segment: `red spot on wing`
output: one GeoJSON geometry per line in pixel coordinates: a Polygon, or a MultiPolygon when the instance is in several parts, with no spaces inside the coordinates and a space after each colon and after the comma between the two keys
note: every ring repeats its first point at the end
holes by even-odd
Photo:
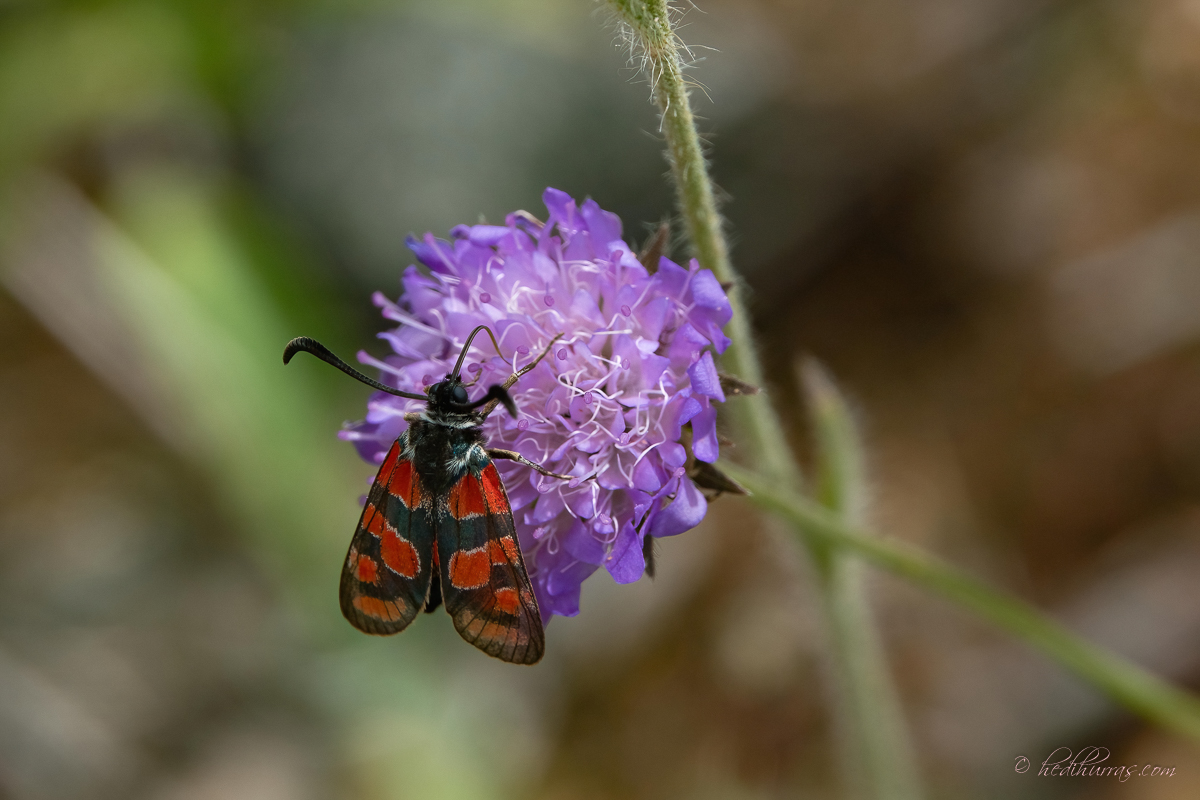
{"type": "Polygon", "coordinates": [[[399,440],[394,442],[381,466],[376,479],[382,481],[387,481],[387,480],[398,459],[400,450],[399,440]]]}
{"type": "Polygon", "coordinates": [[[461,630],[463,636],[473,641],[478,646],[493,642],[500,641],[520,646],[528,643],[529,639],[528,633],[517,625],[505,623],[487,619],[481,616],[476,616],[465,625],[461,630]]]}
{"type": "Polygon", "coordinates": [[[353,604],[355,608],[365,615],[386,622],[392,622],[402,618],[405,607],[404,601],[398,598],[387,601],[364,595],[353,598],[353,604]]]}
{"type": "Polygon", "coordinates": [[[488,545],[490,559],[492,564],[519,564],[519,551],[516,544],[510,535],[494,539],[489,540],[488,545]]]}
{"type": "Polygon", "coordinates": [[[363,526],[366,530],[377,538],[382,535],[385,523],[383,515],[381,515],[373,504],[368,503],[364,513],[364,517],[363,526]]]}
{"type": "Polygon", "coordinates": [[[464,633],[468,633],[476,637],[476,644],[500,641],[507,642],[510,638],[515,640],[514,644],[524,644],[529,638],[516,626],[492,620],[485,620],[481,616],[468,625],[464,633]]]}
{"type": "Polygon", "coordinates": [[[449,493],[447,501],[449,510],[452,516],[457,519],[463,519],[471,516],[487,514],[488,509],[485,502],[481,480],[475,475],[468,473],[456,483],[449,493]]]}
{"type": "Polygon", "coordinates": [[[507,640],[513,628],[506,624],[494,621],[488,621],[484,626],[480,635],[480,639],[485,641],[496,640],[507,640]]]}
{"type": "Polygon", "coordinates": [[[399,498],[410,509],[415,508],[421,504],[422,498],[418,481],[411,460],[404,459],[398,461],[389,481],[388,490],[391,494],[399,498]]]}
{"type": "Polygon", "coordinates": [[[497,540],[489,540],[488,545],[489,556],[492,564],[503,564],[507,563],[506,555],[503,548],[497,540]]]}
{"type": "Polygon", "coordinates": [[[481,471],[481,479],[488,509],[493,513],[503,513],[511,511],[503,488],[502,481],[494,464],[489,464],[481,471]]]}
{"type": "Polygon", "coordinates": [[[508,615],[516,615],[520,607],[520,602],[517,590],[511,587],[501,587],[494,592],[496,609],[508,615]]]}
{"type": "Polygon", "coordinates": [[[357,555],[354,558],[353,570],[356,577],[359,581],[366,583],[376,583],[378,580],[378,565],[376,561],[369,556],[357,555]]]}
{"type": "Polygon", "coordinates": [[[491,573],[491,563],[486,550],[482,547],[471,550],[460,550],[452,554],[448,567],[449,578],[452,585],[459,589],[471,589],[481,587],[489,582],[491,573]]]}
{"type": "Polygon", "coordinates": [[[392,570],[405,578],[414,578],[420,570],[419,555],[411,542],[399,536],[396,530],[390,526],[386,526],[385,531],[381,539],[380,552],[383,562],[392,570]]]}

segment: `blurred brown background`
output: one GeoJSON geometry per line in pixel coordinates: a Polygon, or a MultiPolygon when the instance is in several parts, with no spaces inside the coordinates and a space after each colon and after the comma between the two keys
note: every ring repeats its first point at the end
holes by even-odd
{"type": "MultiPolygon", "coordinates": [[[[823,671],[822,636],[805,566],[769,523],[737,500],[720,500],[701,529],[663,543],[659,579],[621,588],[599,574],[586,584],[580,617],[553,622],[544,664],[523,670],[481,657],[436,616],[389,641],[357,635],[337,613],[336,576],[370,469],[333,437],[341,421],[362,416],[365,391],[327,369],[282,369],[278,353],[292,335],[318,335],[338,351],[381,350],[371,291],[397,292],[406,234],[538,207],[541,189],[550,184],[619,212],[637,243],[673,209],[647,89],[618,47],[603,6],[587,1],[0,1],[0,798],[301,799],[318,798],[838,798],[823,671]]],[[[806,446],[793,364],[804,352],[824,360],[856,403],[869,445],[876,527],[924,546],[1037,603],[1081,633],[1184,685],[1200,690],[1200,10],[1198,0],[708,0],[686,14],[682,35],[695,49],[696,98],[780,407],[806,446]]],[[[887,577],[874,579],[874,600],[933,797],[951,798],[1192,798],[1200,796],[1200,751],[1124,713],[1029,650],[937,599],[887,577]],[[1173,778],[1037,779],[1036,767],[1055,747],[1108,746],[1112,763],[1175,765],[1173,778]],[[1013,773],[1019,754],[1036,762],[1030,774],[1013,773]]]]}

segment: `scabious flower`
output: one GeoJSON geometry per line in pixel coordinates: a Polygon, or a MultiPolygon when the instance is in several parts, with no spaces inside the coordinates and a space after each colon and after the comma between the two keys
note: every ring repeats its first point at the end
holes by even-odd
{"type": "MultiPolygon", "coordinates": [[[[581,582],[603,565],[618,583],[636,582],[644,572],[643,539],[687,532],[703,519],[708,504],[686,470],[690,456],[709,464],[719,457],[714,401],[725,401],[712,356],[729,346],[721,328],[731,317],[730,303],[715,276],[692,261],[686,269],[664,257],[650,273],[623,239],[620,219],[588,199],[579,207],[566,193],[548,188],[542,197],[550,216],[544,224],[522,211],[508,216],[505,225],[460,225],[451,231],[452,241],[409,237],[408,244],[424,268],[409,265],[402,277],[403,293],[397,303],[376,292],[374,302],[398,327],[380,334],[395,352],[380,361],[360,351],[359,362],[379,368],[385,384],[419,393],[448,374],[472,328],[485,323],[495,331],[501,352],[498,356],[486,336],[474,340],[462,377],[475,385],[472,398],[531,362],[559,335],[548,355],[509,390],[519,411],[515,419],[498,409],[483,425],[489,446],[513,450],[555,472],[572,476],[570,481],[542,476],[521,464],[497,461],[509,495],[520,542],[544,619],[578,614],[581,582]]],[[[367,460],[379,464],[393,441],[407,426],[402,416],[422,403],[378,392],[369,399],[366,420],[348,425],[340,434],[367,460]]]]}

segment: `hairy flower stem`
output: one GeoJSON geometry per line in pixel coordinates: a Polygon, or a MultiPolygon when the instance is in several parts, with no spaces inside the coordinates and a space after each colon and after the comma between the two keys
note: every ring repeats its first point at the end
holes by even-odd
{"type": "MultiPolygon", "coordinates": [[[[741,280],[731,264],[712,185],[690,103],[678,40],[671,25],[667,0],[612,0],[611,5],[635,37],[636,47],[643,52],[654,101],[659,108],[680,210],[694,254],[702,267],[711,270],[720,282],[734,285],[728,293],[734,313],[726,331],[733,342],[721,358],[722,369],[755,386],[763,386],[764,374],[756,353],[750,320],[741,297],[743,291],[741,280]]],[[[779,480],[797,484],[801,476],[782,432],[782,425],[767,397],[762,394],[731,405],[740,429],[752,438],[757,455],[757,467],[779,480]]]]}
{"type": "Polygon", "coordinates": [[[724,470],[751,492],[751,501],[792,521],[802,535],[861,558],[969,610],[1034,647],[1121,706],[1195,742],[1200,742],[1200,698],[1173,686],[1131,662],[1087,642],[1028,603],[985,585],[974,577],[917,548],[895,540],[873,536],[823,506],[736,464],[727,464],[724,470]]]}
{"type": "MultiPolygon", "coordinates": [[[[842,710],[839,720],[843,741],[842,754],[847,784],[854,797],[885,797],[891,800],[914,800],[921,795],[916,759],[908,738],[902,708],[894,688],[867,596],[863,564],[808,534],[802,522],[795,526],[813,554],[830,635],[834,640],[831,650],[832,684],[836,687],[842,710]]],[[[808,359],[799,370],[815,441],[813,493],[816,500],[848,525],[861,524],[867,504],[867,485],[859,433],[855,420],[834,381],[815,360],[808,359]]]]}
{"type": "MultiPolygon", "coordinates": [[[[1177,688],[1123,658],[1088,643],[1025,602],[998,591],[917,548],[866,533],[846,512],[845,481],[817,479],[817,500],[798,494],[799,474],[785,440],[779,421],[763,394],[730,404],[745,409],[738,422],[747,436],[756,470],[722,462],[725,472],[752,492],[751,500],[787,519],[805,540],[819,571],[827,572],[831,555],[850,554],[944,597],[1033,646],[1121,706],[1191,740],[1200,743],[1200,698],[1177,688]]],[[[729,260],[688,101],[682,67],[665,0],[610,0],[620,19],[627,24],[646,56],[655,99],[660,108],[683,214],[697,258],[723,281],[738,281],[729,260]]],[[[851,581],[834,581],[847,591],[832,593],[824,580],[824,599],[836,651],[834,658],[849,683],[859,688],[852,696],[860,701],[880,688],[862,675],[888,676],[880,657],[869,654],[878,648],[861,634],[875,635],[873,628],[855,625],[866,599],[851,581]]],[[[722,360],[727,370],[756,385],[762,385],[762,371],[751,343],[748,316],[736,290],[730,294],[734,312],[729,331],[735,341],[722,360]]],[[[904,752],[903,732],[881,730],[874,739],[891,743],[883,755],[894,757],[904,752]]],[[[831,446],[824,464],[837,472],[836,456],[855,456],[855,447],[831,446]]],[[[902,797],[901,793],[873,783],[878,797],[902,797]]],[[[842,710],[851,726],[861,705],[842,710]]],[[[846,706],[851,700],[843,690],[840,701],[846,706]]],[[[888,763],[885,758],[872,760],[876,766],[888,763]]]]}
{"type": "MultiPolygon", "coordinates": [[[[865,779],[847,782],[874,800],[907,800],[921,796],[903,721],[863,588],[842,554],[810,536],[801,536],[817,569],[835,671],[839,718],[845,733],[843,763],[865,774],[865,779]]],[[[761,386],[765,377],[754,348],[749,316],[742,301],[740,279],[731,264],[714,193],[689,100],[679,41],[672,27],[668,0],[609,0],[634,37],[635,47],[643,53],[654,100],[659,109],[679,205],[694,253],[701,266],[712,270],[720,281],[734,284],[729,294],[734,313],[728,330],[732,343],[721,359],[723,368],[746,381],[761,386]]],[[[734,404],[738,429],[750,439],[748,449],[760,472],[779,484],[800,488],[801,473],[789,448],[783,426],[765,393],[734,404]]]]}

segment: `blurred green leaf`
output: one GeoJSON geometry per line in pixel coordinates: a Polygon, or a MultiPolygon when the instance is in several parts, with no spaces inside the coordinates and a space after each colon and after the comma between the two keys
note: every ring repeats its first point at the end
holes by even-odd
{"type": "Polygon", "coordinates": [[[751,500],[795,523],[810,539],[864,559],[919,586],[939,594],[1031,644],[1072,673],[1130,711],[1200,743],[1200,698],[1181,690],[1123,658],[1087,642],[1029,604],[990,587],[966,573],[921,550],[900,542],[874,537],[811,500],[799,496],[738,465],[728,464],[725,469],[752,492],[751,500]]]}
{"type": "Polygon", "coordinates": [[[103,126],[119,119],[146,118],[162,113],[163,106],[183,101],[188,83],[189,42],[185,31],[171,14],[151,4],[124,4],[23,16],[5,26],[0,35],[0,181],[10,176],[16,166],[64,146],[79,128],[103,126]]]}
{"type": "Polygon", "coordinates": [[[353,479],[368,473],[349,448],[334,438],[328,410],[310,372],[281,364],[282,347],[297,331],[286,324],[248,261],[244,247],[220,217],[221,188],[184,173],[154,170],[133,177],[118,191],[113,210],[129,238],[112,229],[98,241],[107,287],[178,413],[184,441],[241,513],[259,555],[291,590],[313,594],[313,605],[328,613],[347,532],[352,529],[353,507],[349,501],[366,487],[353,479]]]}
{"type": "MultiPolygon", "coordinates": [[[[869,601],[861,564],[821,541],[813,549],[832,642],[833,680],[842,698],[838,704],[845,740],[843,773],[860,796],[889,800],[923,797],[915,754],[869,601]]],[[[833,380],[818,362],[809,358],[801,365],[800,373],[815,439],[815,496],[819,503],[848,525],[861,525],[867,504],[867,489],[863,458],[863,447],[853,415],[833,380]]]]}

